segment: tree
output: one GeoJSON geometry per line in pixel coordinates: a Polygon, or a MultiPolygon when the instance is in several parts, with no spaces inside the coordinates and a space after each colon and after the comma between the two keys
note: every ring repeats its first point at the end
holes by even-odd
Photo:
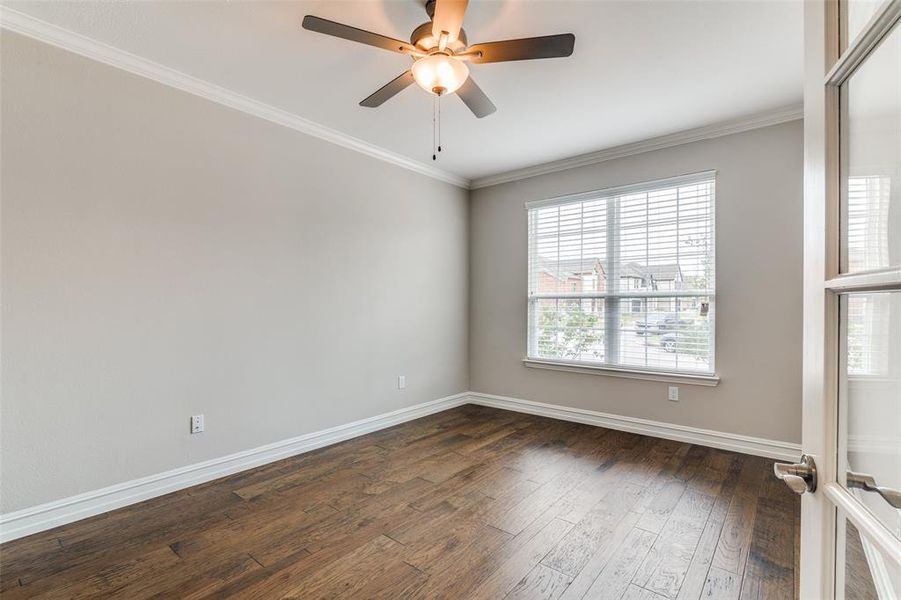
{"type": "Polygon", "coordinates": [[[579,301],[563,301],[562,306],[558,306],[556,310],[546,310],[541,312],[539,331],[538,348],[541,356],[578,359],[590,351],[596,357],[600,356],[599,352],[591,349],[604,339],[603,331],[598,329],[600,319],[596,313],[583,310],[579,301]]]}

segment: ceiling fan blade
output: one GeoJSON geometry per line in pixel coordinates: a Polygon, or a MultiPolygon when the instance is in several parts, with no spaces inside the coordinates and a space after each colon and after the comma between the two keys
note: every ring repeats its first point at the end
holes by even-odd
{"type": "Polygon", "coordinates": [[[404,53],[417,51],[412,45],[406,42],[332,21],[310,15],[306,15],[303,20],[302,25],[304,29],[368,45],[391,51],[404,53]]]}
{"type": "Polygon", "coordinates": [[[477,118],[482,118],[496,112],[496,107],[491,101],[473,80],[470,76],[456,92],[456,93],[477,118]]]}
{"type": "Polygon", "coordinates": [[[360,102],[360,106],[374,108],[379,106],[403,90],[414,82],[412,71],[408,70],[360,102]]]}
{"type": "Polygon", "coordinates": [[[468,4],[468,0],[436,0],[432,21],[433,25],[432,32],[436,40],[440,40],[441,32],[447,32],[448,36],[447,43],[451,43],[457,40],[462,27],[465,13],[468,4]]]}
{"type": "Polygon", "coordinates": [[[509,61],[539,59],[561,57],[568,57],[573,53],[575,37],[572,33],[520,39],[508,40],[476,44],[467,49],[467,54],[474,54],[470,60],[473,63],[489,63],[509,61]]]}

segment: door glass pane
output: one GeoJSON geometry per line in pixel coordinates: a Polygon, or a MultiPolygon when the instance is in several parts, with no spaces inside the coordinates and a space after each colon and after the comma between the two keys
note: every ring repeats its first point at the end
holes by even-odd
{"type": "Polygon", "coordinates": [[[841,514],[837,514],[836,541],[836,573],[837,579],[836,600],[884,600],[901,598],[901,568],[890,560],[877,548],[867,541],[866,537],[862,536],[857,528],[841,514]]]}
{"type": "Polygon", "coordinates": [[[901,145],[901,29],[897,25],[841,88],[842,120],[842,272],[857,272],[901,265],[901,145]]]}
{"type": "Polygon", "coordinates": [[[859,293],[842,296],[841,307],[843,344],[840,394],[839,451],[839,481],[891,531],[901,539],[901,510],[892,506],[891,490],[901,490],[901,291],[889,292],[859,293]],[[882,488],[885,496],[873,487],[877,485],[882,488]]]}
{"type": "Polygon", "coordinates": [[[846,20],[846,34],[842,42],[842,49],[847,48],[850,42],[854,40],[862,31],[867,23],[874,15],[884,0],[846,0],[844,3],[844,17],[846,20]]]}

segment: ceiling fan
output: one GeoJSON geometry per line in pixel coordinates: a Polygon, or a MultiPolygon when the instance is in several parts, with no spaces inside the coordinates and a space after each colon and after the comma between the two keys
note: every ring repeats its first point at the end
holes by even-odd
{"type": "Polygon", "coordinates": [[[374,108],[379,106],[416,81],[421,88],[438,97],[449,94],[456,93],[477,118],[482,118],[496,111],[496,107],[472,79],[467,62],[477,64],[571,56],[576,38],[572,33],[483,43],[468,46],[465,31],[461,28],[469,0],[428,0],[425,7],[431,21],[414,28],[409,43],[311,15],[304,16],[303,25],[305,29],[408,55],[414,60],[412,67],[360,102],[361,106],[374,108]]]}

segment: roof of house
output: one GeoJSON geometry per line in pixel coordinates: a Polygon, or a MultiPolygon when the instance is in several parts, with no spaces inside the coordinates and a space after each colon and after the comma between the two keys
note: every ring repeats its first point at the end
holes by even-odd
{"type": "MultiPolygon", "coordinates": [[[[604,275],[607,271],[603,262],[598,259],[568,259],[557,261],[539,258],[539,269],[546,272],[559,279],[565,279],[599,272],[604,275]]],[[[643,265],[632,261],[620,265],[620,277],[630,277],[644,280],[667,281],[678,281],[682,279],[681,269],[678,264],[643,265]]]]}
{"type": "Polygon", "coordinates": [[[631,277],[643,279],[652,279],[656,281],[674,281],[681,280],[681,270],[678,264],[644,265],[634,262],[631,262],[620,265],[621,270],[620,277],[631,277]]]}

